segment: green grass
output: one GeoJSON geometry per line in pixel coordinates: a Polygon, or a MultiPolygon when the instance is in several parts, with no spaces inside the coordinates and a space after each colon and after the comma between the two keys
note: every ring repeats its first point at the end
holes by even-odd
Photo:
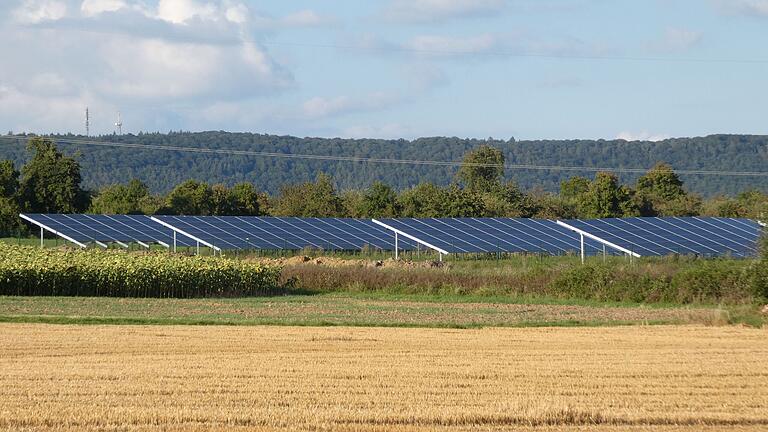
{"type": "MultiPolygon", "coordinates": [[[[362,292],[349,294],[362,299],[398,301],[414,301],[428,303],[458,303],[503,304],[534,305],[570,305],[594,307],[633,308],[641,307],[646,308],[680,308],[686,306],[675,303],[649,303],[602,301],[582,299],[566,299],[532,295],[515,295],[511,296],[462,294],[399,294],[375,292],[362,292]]],[[[695,304],[695,308],[718,308],[719,304],[709,303],[695,304]]],[[[329,295],[323,293],[320,295],[329,295]]]]}
{"type": "Polygon", "coordinates": [[[609,304],[593,302],[570,302],[548,299],[506,299],[496,302],[486,297],[478,298],[413,295],[353,294],[333,294],[227,299],[139,299],[80,297],[0,297],[0,322],[66,324],[203,325],[280,325],[303,326],[426,327],[446,328],[574,326],[642,325],[692,323],[708,323],[714,314],[712,307],[651,307],[633,304],[609,304]]]}
{"type": "MultiPolygon", "coordinates": [[[[22,323],[68,325],[148,325],[171,326],[179,325],[190,326],[283,326],[306,327],[371,327],[394,328],[434,328],[473,329],[489,327],[485,324],[460,324],[453,322],[419,323],[361,321],[347,321],[343,322],[328,320],[220,320],[186,319],[138,318],[114,317],[92,317],[40,316],[29,315],[21,316],[0,316],[0,323],[22,323]]],[[[503,326],[492,326],[496,327],[521,328],[564,327],[602,327],[648,325],[667,325],[688,324],[684,321],[674,320],[628,321],[567,320],[558,321],[523,321],[503,326]]]]}

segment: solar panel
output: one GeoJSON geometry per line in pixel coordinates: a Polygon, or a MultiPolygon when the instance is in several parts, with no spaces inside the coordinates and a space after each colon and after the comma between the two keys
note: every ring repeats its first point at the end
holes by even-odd
{"type": "Polygon", "coordinates": [[[643,256],[662,256],[674,254],[689,255],[716,256],[730,255],[739,257],[754,256],[758,253],[757,242],[761,232],[760,224],[748,219],[704,217],[661,217],[659,218],[638,218],[579,220],[564,221],[565,224],[593,235],[643,256]]]}
{"type": "MultiPolygon", "coordinates": [[[[255,217],[222,216],[155,216],[154,220],[169,227],[190,238],[199,239],[203,244],[223,250],[299,250],[307,248],[322,250],[360,250],[367,247],[382,250],[394,250],[394,234],[368,220],[344,218],[255,217]]],[[[402,238],[398,245],[399,250],[415,249],[416,243],[402,238]]]]}
{"type": "MultiPolygon", "coordinates": [[[[418,239],[431,246],[448,253],[491,253],[500,252],[521,253],[525,252],[562,255],[580,252],[580,235],[558,225],[554,221],[548,220],[513,218],[442,218],[420,219],[409,219],[377,219],[380,223],[389,228],[418,239]]],[[[592,255],[603,252],[602,245],[590,239],[585,239],[585,253],[592,255]]]]}
{"type": "MultiPolygon", "coordinates": [[[[77,214],[22,214],[22,218],[49,231],[76,243],[108,243],[112,242],[129,243],[138,242],[147,244],[154,243],[169,245],[173,243],[173,232],[151,220],[149,216],[139,215],[99,215],[77,214]]],[[[195,242],[185,238],[179,238],[177,243],[186,246],[194,246],[195,242]]]]}

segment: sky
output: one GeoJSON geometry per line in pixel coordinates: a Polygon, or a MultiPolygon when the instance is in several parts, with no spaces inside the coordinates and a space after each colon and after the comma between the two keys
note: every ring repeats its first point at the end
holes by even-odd
{"type": "Polygon", "coordinates": [[[768,134],[768,0],[274,0],[0,0],[0,130],[16,133],[85,133],[84,113],[87,106],[91,117],[91,134],[111,134],[120,111],[124,133],[221,130],[301,136],[395,138],[443,136],[507,139],[655,139],[723,133],[768,134]]]}

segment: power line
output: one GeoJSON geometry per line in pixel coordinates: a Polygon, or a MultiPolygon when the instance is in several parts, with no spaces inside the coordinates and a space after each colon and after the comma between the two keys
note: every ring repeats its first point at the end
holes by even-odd
{"type": "MultiPolygon", "coordinates": [[[[464,166],[498,168],[517,170],[563,171],[570,172],[599,172],[604,171],[617,173],[640,174],[646,173],[650,168],[595,167],[554,165],[466,163],[459,161],[445,161],[401,159],[303,154],[257,151],[229,149],[217,149],[201,147],[192,147],[100,141],[66,138],[54,138],[57,142],[73,145],[82,145],[102,147],[183,152],[192,153],[243,156],[249,156],[328,161],[391,164],[425,166],[433,166],[456,167],[464,166]]],[[[750,171],[704,170],[682,170],[674,169],[676,174],[690,175],[733,176],[740,177],[768,177],[768,172],[750,171]]],[[[15,140],[35,138],[30,136],[4,135],[0,139],[15,140]]]]}

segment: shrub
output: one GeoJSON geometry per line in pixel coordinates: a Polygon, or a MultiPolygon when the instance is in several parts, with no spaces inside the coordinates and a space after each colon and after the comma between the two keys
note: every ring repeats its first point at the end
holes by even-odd
{"type": "Polygon", "coordinates": [[[210,257],[192,257],[159,253],[130,253],[122,251],[52,249],[40,249],[32,247],[2,246],[0,250],[0,295],[70,296],[149,297],[165,297],[184,298],[222,296],[252,296],[276,294],[282,291],[279,282],[281,268],[210,257]]]}
{"type": "Polygon", "coordinates": [[[655,303],[661,302],[676,303],[716,303],[720,302],[735,303],[753,302],[767,294],[764,281],[768,278],[756,276],[755,268],[759,266],[766,271],[766,266],[741,260],[702,260],[690,261],[684,260],[671,265],[666,261],[651,262],[639,265],[588,265],[571,268],[560,273],[552,283],[553,294],[559,297],[568,297],[606,301],[625,301],[655,303]]]}

